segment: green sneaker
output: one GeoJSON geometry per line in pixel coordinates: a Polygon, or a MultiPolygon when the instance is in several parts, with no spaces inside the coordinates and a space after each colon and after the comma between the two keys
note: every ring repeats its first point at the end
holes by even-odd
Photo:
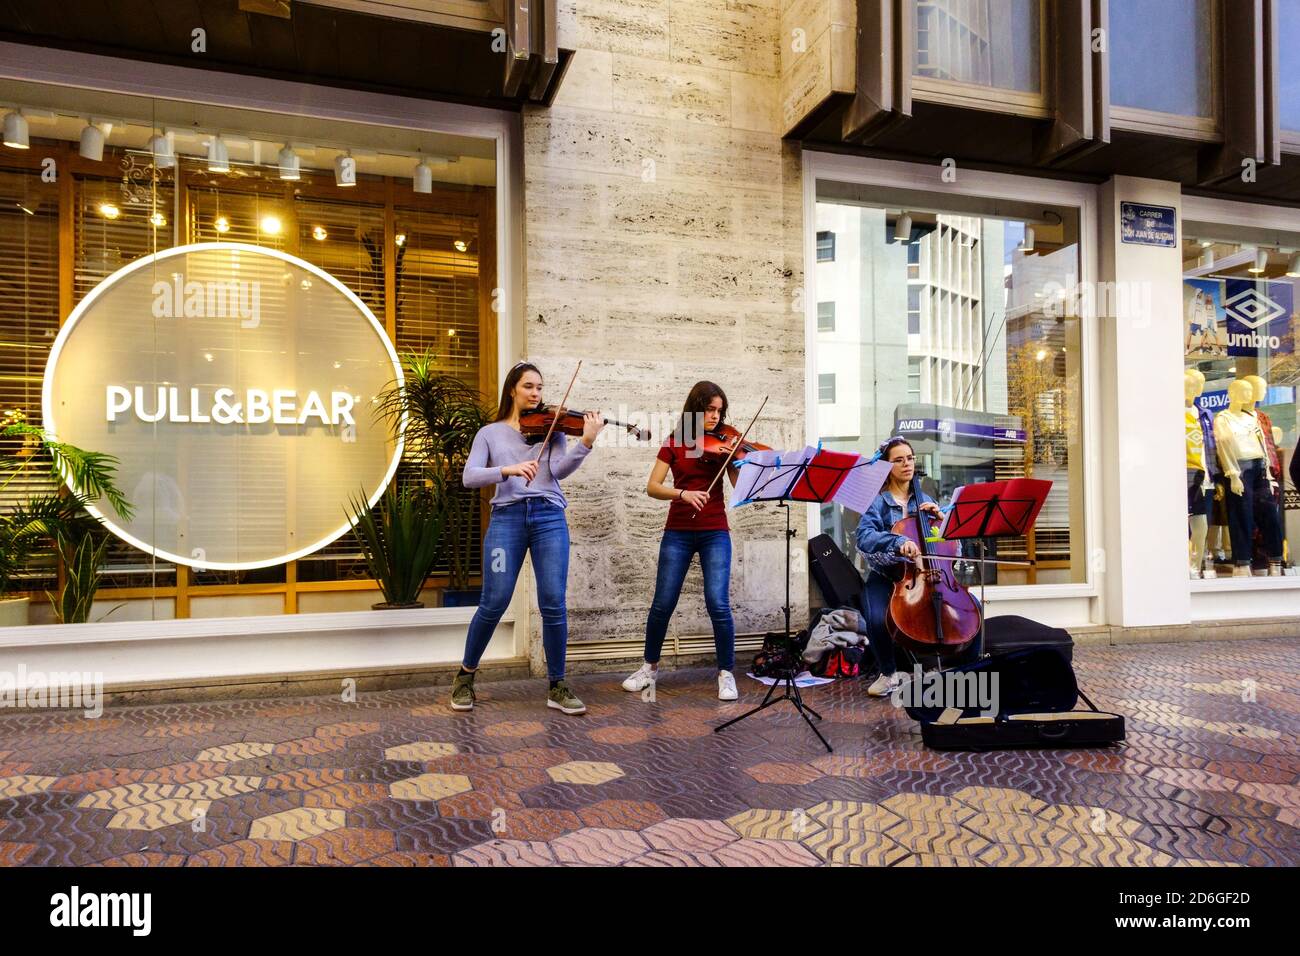
{"type": "Polygon", "coordinates": [[[576,696],[562,679],[555,687],[548,691],[547,707],[558,709],[564,713],[573,715],[586,713],[586,707],[580,699],[576,696]]]}
{"type": "Polygon", "coordinates": [[[457,674],[453,680],[450,705],[453,710],[462,711],[473,710],[475,695],[473,684],[476,673],[472,672],[467,674],[457,674]]]}

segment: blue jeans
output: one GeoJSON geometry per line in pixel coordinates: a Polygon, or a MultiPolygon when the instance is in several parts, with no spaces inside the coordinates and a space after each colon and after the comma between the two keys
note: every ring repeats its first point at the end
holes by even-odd
{"type": "Polygon", "coordinates": [[[1242,466],[1240,475],[1244,492],[1239,496],[1229,491],[1227,497],[1228,523],[1234,562],[1238,566],[1247,567],[1252,564],[1254,549],[1254,533],[1257,528],[1261,533],[1264,550],[1271,562],[1281,560],[1283,548],[1278,512],[1268,481],[1268,474],[1264,460],[1252,460],[1242,466]]]}
{"type": "Polygon", "coordinates": [[[549,678],[557,681],[564,677],[567,635],[566,590],[570,540],[564,509],[541,497],[531,497],[493,509],[483,544],[482,597],[468,629],[463,665],[468,669],[476,667],[512,597],[525,554],[531,552],[541,618],[543,643],[549,678]]]}
{"type": "Polygon", "coordinates": [[[655,591],[646,626],[645,661],[654,664],[659,661],[669,621],[679,599],[683,583],[694,554],[699,553],[703,576],[706,606],[713,628],[718,669],[730,671],[734,669],[734,622],[729,602],[729,582],[731,559],[731,539],[727,530],[703,531],[665,530],[661,542],[655,591]]]}
{"type": "Polygon", "coordinates": [[[871,572],[867,576],[861,595],[861,608],[867,623],[869,646],[876,660],[880,673],[887,676],[897,671],[895,647],[886,627],[886,617],[895,585],[881,574],[871,572]]]}

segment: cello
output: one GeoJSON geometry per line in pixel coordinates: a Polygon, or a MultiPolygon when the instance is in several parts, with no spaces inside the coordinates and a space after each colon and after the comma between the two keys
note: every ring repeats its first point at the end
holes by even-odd
{"type": "Polygon", "coordinates": [[[886,626],[892,638],[911,652],[950,657],[966,650],[979,632],[982,611],[967,587],[956,579],[952,563],[959,553],[959,544],[954,541],[930,541],[930,518],[919,506],[923,500],[919,472],[912,476],[910,492],[918,507],[915,515],[906,515],[892,526],[892,532],[906,537],[918,546],[920,555],[903,567],[901,579],[896,582],[886,617],[886,626]]]}

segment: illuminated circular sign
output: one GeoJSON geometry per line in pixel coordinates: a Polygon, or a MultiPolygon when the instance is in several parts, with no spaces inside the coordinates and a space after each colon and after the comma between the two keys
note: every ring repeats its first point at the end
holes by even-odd
{"type": "Polygon", "coordinates": [[[395,475],[403,443],[374,411],[381,392],[402,377],[400,362],[380,322],[356,294],[322,269],[286,253],[238,243],[203,243],[174,248],[137,260],[105,279],[72,312],[55,342],[43,380],[44,427],[57,440],[119,458],[117,481],[136,513],[126,522],[100,501],[89,510],[116,535],[158,558],[198,568],[236,570],[271,566],[297,559],[327,545],[351,528],[345,513],[350,499],[364,497],[372,506],[395,475]]]}

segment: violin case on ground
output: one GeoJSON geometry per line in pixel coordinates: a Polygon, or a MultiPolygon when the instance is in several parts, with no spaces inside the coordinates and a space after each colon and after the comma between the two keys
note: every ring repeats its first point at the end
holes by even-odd
{"type": "Polygon", "coordinates": [[[810,570],[828,607],[859,607],[863,585],[862,577],[853,563],[838,547],[829,535],[821,534],[808,541],[810,570]]]}
{"type": "Polygon", "coordinates": [[[986,680],[997,674],[996,714],[982,714],[977,703],[965,707],[907,706],[907,713],[921,724],[922,740],[932,749],[977,751],[1018,748],[1099,747],[1121,742],[1126,736],[1123,716],[1098,710],[1078,686],[1072,666],[1060,650],[1049,647],[1032,647],[1025,649],[993,654],[971,663],[951,668],[944,673],[983,675],[986,680]],[[1089,710],[1075,710],[1081,697],[1089,710]]]}

